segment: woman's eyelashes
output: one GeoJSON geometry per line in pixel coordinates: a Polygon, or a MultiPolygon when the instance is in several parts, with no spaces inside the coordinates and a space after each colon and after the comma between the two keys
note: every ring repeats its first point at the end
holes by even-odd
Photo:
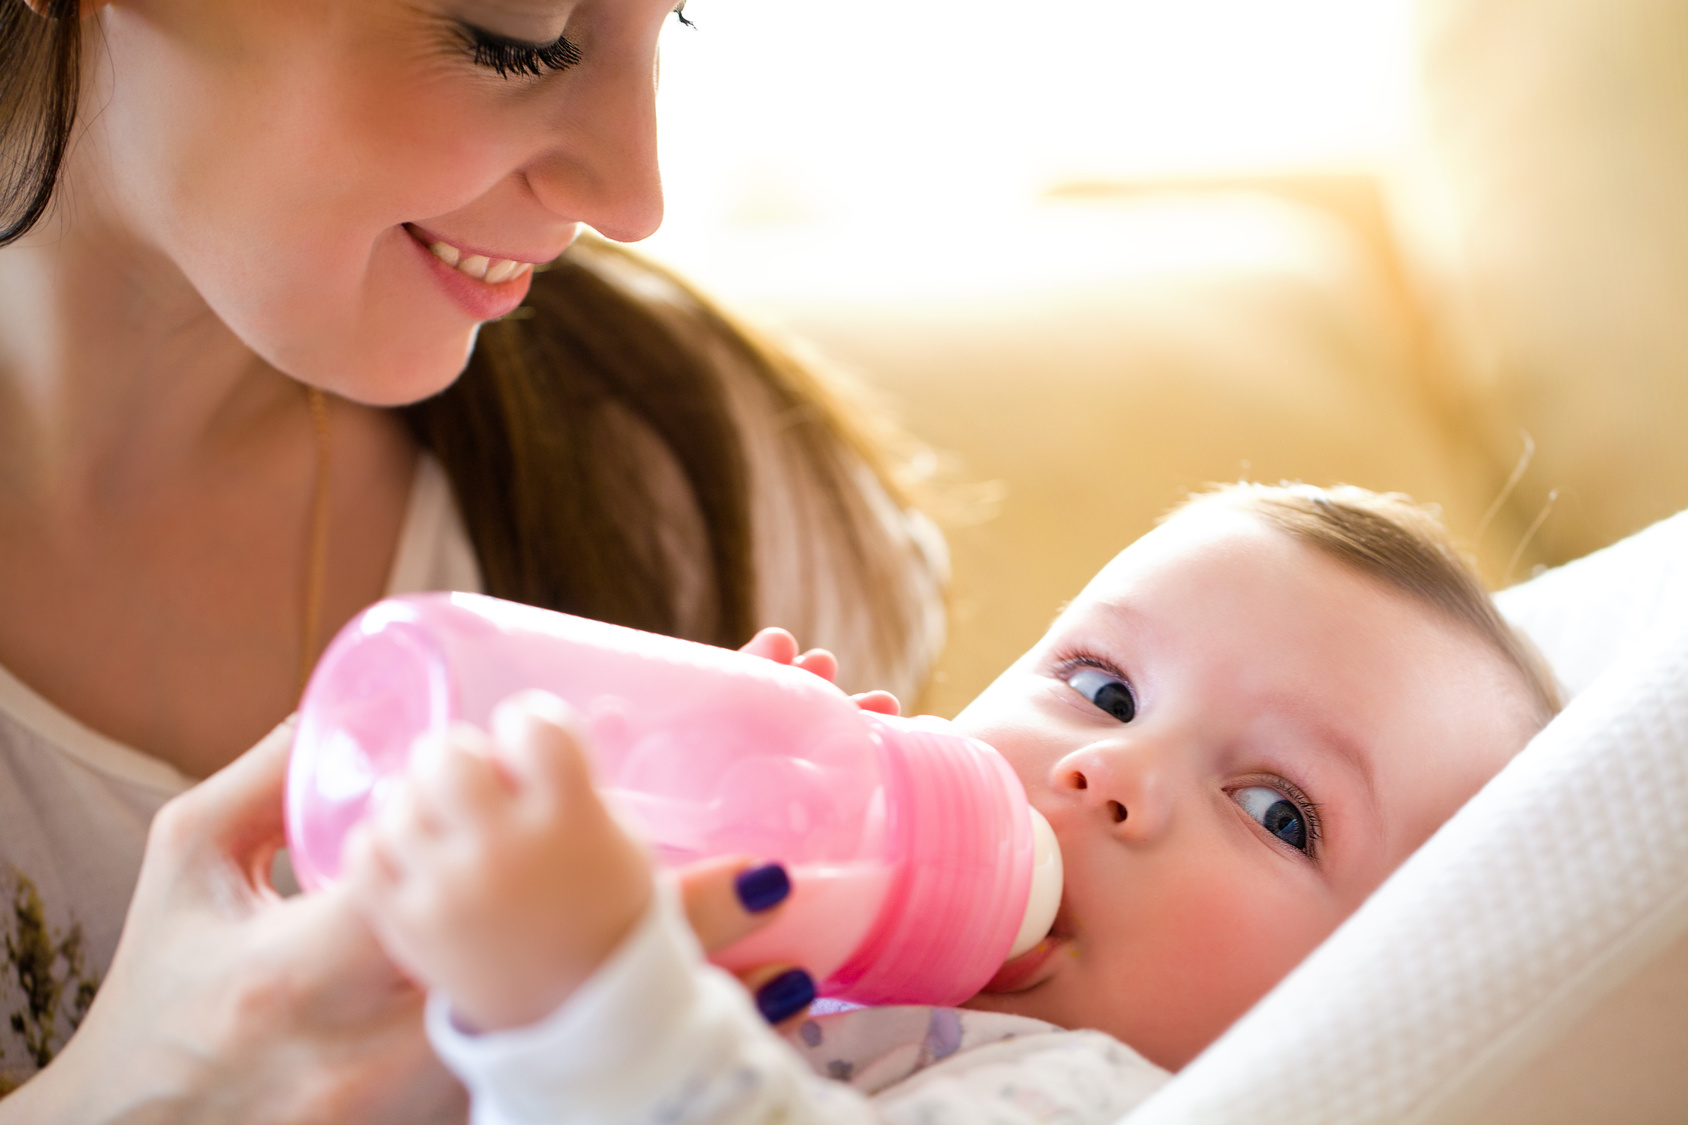
{"type": "MultiPolygon", "coordinates": [[[[502,78],[517,76],[537,77],[566,70],[580,64],[583,57],[580,48],[563,34],[548,42],[534,42],[503,35],[468,23],[461,23],[457,30],[465,48],[476,66],[492,71],[502,78]]],[[[681,0],[671,11],[680,24],[695,29],[696,23],[685,15],[688,0],[681,0]]]]}
{"type": "Polygon", "coordinates": [[[582,55],[578,47],[562,35],[547,43],[536,43],[506,36],[464,23],[460,29],[465,48],[476,66],[495,72],[499,77],[526,76],[536,77],[569,69],[582,61],[582,55]]]}
{"type": "Polygon", "coordinates": [[[1320,835],[1320,829],[1316,807],[1297,789],[1285,781],[1275,781],[1270,785],[1248,785],[1232,791],[1232,799],[1272,836],[1309,856],[1314,854],[1320,835]]]}
{"type": "Polygon", "coordinates": [[[1122,723],[1129,723],[1135,718],[1137,709],[1135,697],[1129,685],[1120,677],[1097,665],[1084,662],[1076,662],[1062,675],[1068,685],[1096,707],[1122,723]]]}

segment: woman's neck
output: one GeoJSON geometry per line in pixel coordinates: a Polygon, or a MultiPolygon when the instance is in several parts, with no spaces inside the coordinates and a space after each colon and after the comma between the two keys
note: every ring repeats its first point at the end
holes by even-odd
{"type": "Polygon", "coordinates": [[[0,250],[0,664],[63,710],[95,729],[201,777],[224,764],[293,708],[304,638],[327,639],[351,615],[383,592],[402,524],[416,454],[401,421],[389,411],[331,402],[333,469],[326,481],[326,566],[315,629],[305,623],[321,442],[301,386],[262,361],[227,328],[166,256],[126,235],[87,192],[62,190],[53,217],[20,243],[0,250]]]}

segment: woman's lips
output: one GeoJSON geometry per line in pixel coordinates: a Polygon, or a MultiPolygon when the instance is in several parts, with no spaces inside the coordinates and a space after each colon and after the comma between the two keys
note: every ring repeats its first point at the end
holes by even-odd
{"type": "Polygon", "coordinates": [[[404,228],[428,270],[444,290],[447,296],[474,320],[485,321],[496,319],[513,311],[527,295],[532,276],[532,263],[510,259],[495,259],[481,255],[467,254],[451,244],[437,240],[429,241],[427,234],[408,224],[404,228]]]}

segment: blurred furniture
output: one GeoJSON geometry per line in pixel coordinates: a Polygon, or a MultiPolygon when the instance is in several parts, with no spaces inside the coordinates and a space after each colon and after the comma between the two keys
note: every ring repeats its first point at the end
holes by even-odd
{"type": "Polygon", "coordinates": [[[952,488],[939,494],[955,560],[953,639],[925,706],[951,714],[1024,648],[1087,577],[1193,487],[1241,477],[1354,483],[1439,504],[1497,586],[1590,551],[1688,504],[1688,66],[1688,7],[1675,0],[1419,0],[1421,141],[1400,167],[1378,174],[1074,184],[985,221],[856,231],[816,229],[810,241],[737,239],[738,274],[765,280],[726,291],[816,342],[885,398],[917,436],[939,451],[952,488]],[[1513,490],[1505,487],[1529,440],[1536,453],[1513,490]]]}
{"type": "MultiPolygon", "coordinates": [[[[925,248],[918,233],[876,243],[892,294],[870,306],[791,294],[780,313],[892,395],[917,435],[958,455],[972,479],[1002,482],[996,518],[953,529],[957,606],[952,644],[928,704],[955,709],[1028,643],[1089,574],[1192,486],[1241,476],[1351,482],[1439,503],[1497,586],[1580,556],[1688,506],[1688,5],[1672,0],[1416,0],[1421,137],[1401,166],[1374,178],[1311,177],[1257,182],[1074,185],[978,239],[1031,247],[993,262],[989,247],[935,246],[955,263],[949,287],[915,285],[925,248]],[[1535,455],[1509,489],[1527,443],[1535,455]]],[[[1316,954],[1132,1122],[1252,1122],[1261,1112],[1305,1122],[1677,1122],[1688,1090],[1688,821],[1680,814],[1688,761],[1683,517],[1605,555],[1519,590],[1506,606],[1541,639],[1576,698],[1569,711],[1316,954]],[[1559,628],[1571,596],[1576,628],[1559,628]]]]}

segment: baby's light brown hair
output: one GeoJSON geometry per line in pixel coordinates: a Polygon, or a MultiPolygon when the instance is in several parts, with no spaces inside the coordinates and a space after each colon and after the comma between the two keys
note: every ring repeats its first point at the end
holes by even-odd
{"type": "Polygon", "coordinates": [[[1532,698],[1540,724],[1545,725],[1564,705],[1555,677],[1534,645],[1510,626],[1500,614],[1473,564],[1456,546],[1438,514],[1398,493],[1379,493],[1348,485],[1326,488],[1290,483],[1271,485],[1243,482],[1196,494],[1168,515],[1211,504],[1223,504],[1250,512],[1302,542],[1404,594],[1476,634],[1518,671],[1532,698]]]}

